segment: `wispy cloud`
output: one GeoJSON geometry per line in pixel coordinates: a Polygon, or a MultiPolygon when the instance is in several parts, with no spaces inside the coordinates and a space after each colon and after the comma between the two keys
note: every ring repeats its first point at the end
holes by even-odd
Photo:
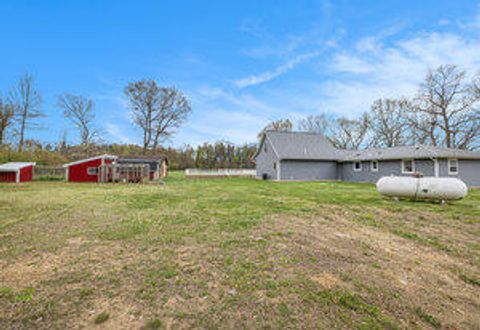
{"type": "Polygon", "coordinates": [[[452,33],[424,32],[410,38],[403,38],[386,46],[381,40],[377,40],[372,47],[364,47],[372,39],[368,37],[359,41],[356,47],[349,51],[345,50],[334,55],[328,66],[334,79],[325,80],[316,87],[320,91],[321,107],[324,111],[330,111],[348,115],[354,115],[369,108],[372,103],[376,98],[385,97],[411,96],[415,94],[428,69],[434,68],[443,64],[456,64],[472,73],[480,69],[480,38],[452,33]]]}
{"type": "Polygon", "coordinates": [[[262,38],[266,36],[267,34],[265,27],[262,24],[261,20],[257,18],[246,18],[241,22],[239,27],[238,28],[239,31],[246,33],[250,35],[258,38],[262,38]]]}
{"type": "Polygon", "coordinates": [[[245,78],[239,79],[233,82],[238,88],[244,88],[250,86],[252,86],[264,83],[276,78],[286,73],[291,70],[298,65],[319,56],[323,51],[311,51],[313,52],[304,53],[296,56],[290,60],[283,64],[277,67],[273,70],[264,72],[257,75],[251,75],[245,78]]]}
{"type": "Polygon", "coordinates": [[[121,143],[130,144],[136,143],[138,141],[135,141],[127,135],[125,134],[125,130],[123,129],[119,126],[115,124],[111,123],[105,123],[104,128],[105,132],[111,137],[113,141],[116,141],[121,143]]]}

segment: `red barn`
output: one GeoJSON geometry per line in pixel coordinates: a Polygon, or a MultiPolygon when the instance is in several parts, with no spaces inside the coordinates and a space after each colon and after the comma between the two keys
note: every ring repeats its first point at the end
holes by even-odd
{"type": "Polygon", "coordinates": [[[31,181],[33,177],[33,167],[37,164],[32,162],[13,162],[0,165],[0,182],[15,182],[13,183],[27,182],[31,181]]]}
{"type": "Polygon", "coordinates": [[[114,162],[117,158],[117,156],[107,155],[102,155],[90,158],[81,160],[63,165],[64,168],[66,168],[66,180],[69,182],[99,182],[99,167],[102,165],[110,164],[114,162]]]}

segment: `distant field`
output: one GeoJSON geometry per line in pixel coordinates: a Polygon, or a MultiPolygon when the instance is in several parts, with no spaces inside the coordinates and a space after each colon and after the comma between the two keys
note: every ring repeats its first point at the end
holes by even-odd
{"type": "Polygon", "coordinates": [[[445,328],[480,329],[480,190],[472,191],[467,199],[450,205],[388,201],[381,198],[370,184],[302,182],[280,183],[241,178],[201,180],[185,179],[182,173],[172,173],[165,185],[73,184],[62,182],[35,182],[18,186],[0,184],[0,329],[21,328],[57,329],[102,326],[110,329],[203,328],[445,328]]]}

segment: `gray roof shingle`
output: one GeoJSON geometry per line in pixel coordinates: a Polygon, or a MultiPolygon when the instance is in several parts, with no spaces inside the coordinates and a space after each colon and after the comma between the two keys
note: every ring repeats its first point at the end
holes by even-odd
{"type": "Polygon", "coordinates": [[[323,135],[310,133],[296,132],[282,132],[268,131],[265,138],[269,140],[273,147],[277,155],[281,159],[300,159],[323,160],[336,160],[343,157],[343,151],[335,148],[333,146],[323,135]]]}
{"type": "Polygon", "coordinates": [[[473,159],[480,159],[480,152],[469,151],[465,150],[430,146],[416,145],[418,146],[402,146],[386,148],[372,148],[364,150],[354,151],[349,151],[345,153],[344,160],[390,160],[410,158],[418,159],[441,158],[450,158],[473,159]]]}
{"type": "Polygon", "coordinates": [[[387,148],[371,148],[364,150],[343,150],[335,148],[323,135],[319,134],[299,132],[285,132],[267,131],[265,135],[264,139],[268,139],[272,145],[275,152],[280,159],[319,160],[353,161],[362,160],[390,160],[410,158],[420,159],[431,158],[450,158],[473,159],[480,159],[480,152],[470,151],[457,149],[428,146],[403,146],[387,148]]]}

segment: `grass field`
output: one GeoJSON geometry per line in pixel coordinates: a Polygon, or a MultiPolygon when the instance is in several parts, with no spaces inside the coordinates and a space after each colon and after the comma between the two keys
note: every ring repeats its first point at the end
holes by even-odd
{"type": "Polygon", "coordinates": [[[339,183],[276,183],[249,179],[187,180],[179,173],[173,173],[164,185],[70,184],[62,182],[37,182],[19,185],[0,185],[0,328],[74,328],[93,327],[113,329],[130,328],[366,328],[480,328],[480,191],[472,191],[467,199],[448,205],[382,200],[372,185],[339,183]]]}

